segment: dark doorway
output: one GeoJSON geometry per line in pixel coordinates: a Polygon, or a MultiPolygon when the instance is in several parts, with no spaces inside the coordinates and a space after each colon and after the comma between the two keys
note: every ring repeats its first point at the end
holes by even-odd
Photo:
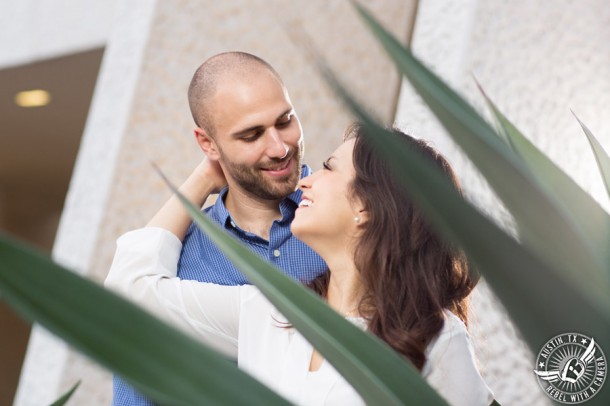
{"type": "MultiPolygon", "coordinates": [[[[101,48],[0,70],[0,231],[8,233],[37,247],[44,252],[51,253],[55,236],[88,112],[103,53],[101,48]],[[47,105],[35,107],[21,107],[16,104],[15,97],[17,93],[35,89],[45,90],[50,94],[50,101],[47,105]]],[[[30,325],[21,320],[0,298],[0,405],[12,405],[30,333],[30,325]]]]}

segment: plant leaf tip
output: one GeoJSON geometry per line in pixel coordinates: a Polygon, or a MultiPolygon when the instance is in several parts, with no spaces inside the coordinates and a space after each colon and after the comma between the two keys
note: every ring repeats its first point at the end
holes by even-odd
{"type": "Polygon", "coordinates": [[[149,162],[153,168],[158,175],[160,176],[167,186],[171,189],[173,193],[177,193],[179,191],[167,177],[160,168],[154,161],[149,162]]]}

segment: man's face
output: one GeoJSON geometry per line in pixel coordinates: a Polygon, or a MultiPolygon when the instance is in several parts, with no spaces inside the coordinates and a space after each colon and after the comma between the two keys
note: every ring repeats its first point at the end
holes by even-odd
{"type": "Polygon", "coordinates": [[[213,99],[215,131],[213,138],[219,162],[225,174],[230,188],[237,188],[260,199],[275,200],[283,198],[293,192],[300,177],[303,148],[302,128],[285,89],[272,74],[265,72],[249,78],[239,78],[234,81],[224,81],[213,99]]]}

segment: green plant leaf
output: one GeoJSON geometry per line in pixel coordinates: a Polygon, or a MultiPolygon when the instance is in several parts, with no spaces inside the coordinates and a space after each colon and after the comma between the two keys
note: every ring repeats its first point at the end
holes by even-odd
{"type": "Polygon", "coordinates": [[[173,187],[172,187],[197,225],[225,254],[234,264],[292,324],[356,390],[368,404],[399,405],[408,404],[446,405],[445,401],[425,382],[417,370],[394,352],[390,347],[376,337],[361,330],[335,312],[318,296],[309,289],[284,274],[273,265],[265,261],[219,227],[204,215],[173,187]]]}
{"type": "Polygon", "coordinates": [[[583,331],[595,337],[598,342],[610,346],[610,297],[597,301],[573,285],[571,281],[553,269],[534,252],[526,246],[520,244],[474,208],[459,195],[441,174],[418,155],[397,141],[396,136],[380,127],[361,110],[357,112],[370,130],[369,138],[393,165],[397,178],[401,182],[439,230],[464,249],[469,259],[476,265],[509,312],[533,350],[537,352],[548,339],[560,332],[571,331],[583,331]]]}
{"type": "Polygon", "coordinates": [[[82,382],[79,380],[71,389],[54,402],[49,406],[63,406],[72,396],[80,384],[82,382]]]}
{"type": "Polygon", "coordinates": [[[610,217],[604,209],[560,168],[525,137],[496,106],[483,90],[481,86],[477,83],[480,91],[485,99],[489,109],[498,125],[500,131],[514,151],[524,162],[534,177],[538,179],[540,185],[545,185],[548,191],[556,196],[556,201],[564,205],[566,210],[575,220],[582,230],[588,241],[596,252],[606,256],[606,263],[610,263],[610,217]]]}
{"type": "Polygon", "coordinates": [[[551,269],[560,272],[582,291],[594,296],[602,303],[610,288],[605,254],[595,251],[571,216],[564,208],[530,173],[523,163],[493,131],[489,124],[476,113],[473,108],[429,70],[377,22],[364,8],[355,4],[360,15],[397,65],[457,143],[486,178],[519,225],[520,237],[527,246],[540,254],[540,259],[552,265],[551,269]]]}
{"type": "Polygon", "coordinates": [[[286,401],[251,377],[238,369],[236,364],[180,332],[170,327],[124,299],[54,263],[46,257],[0,234],[0,291],[4,300],[26,319],[34,320],[101,364],[118,373],[149,397],[162,404],[181,405],[220,404],[253,404],[286,405],[286,401]]]}
{"type": "MultiPolygon", "coordinates": [[[[398,178],[428,216],[432,223],[451,240],[463,248],[471,262],[479,269],[507,309],[533,351],[538,351],[547,340],[560,332],[569,331],[582,331],[595,337],[598,342],[610,343],[610,299],[607,294],[592,296],[587,284],[574,282],[580,277],[580,268],[558,272],[554,265],[539,251],[516,241],[464,200],[433,167],[399,143],[396,136],[382,129],[364,108],[355,101],[326,66],[320,61],[319,66],[327,81],[359,119],[372,129],[369,138],[394,167],[398,178]]],[[[534,206],[531,210],[540,210],[534,206]]]]}
{"type": "MultiPolygon", "coordinates": [[[[458,194],[437,169],[399,142],[396,136],[378,125],[361,109],[358,114],[369,130],[368,138],[391,163],[398,179],[440,232],[463,248],[472,264],[476,265],[510,314],[533,352],[538,352],[548,340],[559,333],[568,332],[583,332],[595,338],[602,348],[610,347],[610,296],[598,301],[573,285],[572,281],[553,269],[533,251],[516,241],[478,211],[458,194]]],[[[596,404],[610,404],[610,391],[606,390],[596,395],[596,404]]]]}
{"type": "Polygon", "coordinates": [[[496,131],[511,149],[521,157],[514,145],[514,141],[511,135],[514,134],[521,135],[518,129],[497,109],[495,105],[486,93],[481,85],[474,76],[474,80],[479,90],[486,102],[488,109],[492,114],[496,128],[496,131]]]}
{"type": "Polygon", "coordinates": [[[599,142],[596,138],[584,123],[578,118],[574,112],[572,112],[584,131],[591,146],[591,148],[594,154],[607,191],[609,198],[610,196],[610,158],[599,142]]]}

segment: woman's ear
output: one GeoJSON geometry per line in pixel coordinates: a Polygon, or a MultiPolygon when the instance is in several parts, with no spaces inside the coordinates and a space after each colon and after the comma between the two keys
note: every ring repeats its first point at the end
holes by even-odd
{"type": "Polygon", "coordinates": [[[368,222],[369,218],[369,213],[364,204],[360,198],[356,197],[352,202],[351,206],[353,210],[354,216],[354,222],[359,226],[360,226],[368,222]]]}
{"type": "Polygon", "coordinates": [[[368,211],[364,209],[361,209],[357,211],[354,218],[359,220],[355,222],[359,223],[358,224],[358,225],[362,225],[368,222],[369,218],[368,217],[368,211]]]}
{"type": "Polygon", "coordinates": [[[213,161],[218,161],[220,156],[218,147],[215,141],[206,131],[199,127],[194,128],[194,134],[197,142],[201,149],[208,158],[213,161]]]}

